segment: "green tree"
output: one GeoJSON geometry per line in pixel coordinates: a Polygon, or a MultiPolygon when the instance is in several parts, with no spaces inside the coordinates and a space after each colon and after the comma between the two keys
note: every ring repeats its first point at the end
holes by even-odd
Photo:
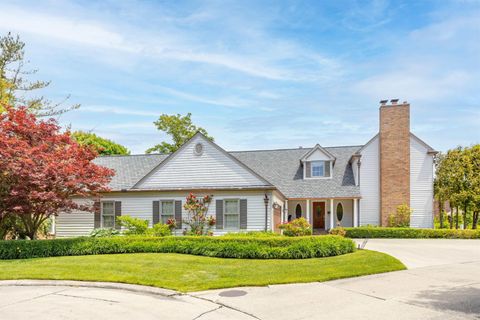
{"type": "Polygon", "coordinates": [[[72,132],[72,138],[76,141],[81,145],[86,145],[90,146],[100,155],[127,155],[131,153],[127,148],[108,139],[100,137],[93,133],[80,131],[72,132]]]}
{"type": "Polygon", "coordinates": [[[175,115],[162,114],[157,121],[154,122],[157,129],[164,132],[172,138],[173,143],[164,142],[146,150],[146,153],[172,153],[179,149],[181,146],[198,132],[203,134],[213,142],[213,138],[209,136],[206,130],[193,124],[191,118],[191,113],[188,113],[185,117],[179,114],[175,115]]]}
{"type": "Polygon", "coordinates": [[[48,116],[57,115],[79,107],[78,104],[67,107],[63,107],[63,103],[70,97],[68,95],[61,103],[54,103],[48,100],[43,95],[35,96],[34,93],[49,86],[51,81],[42,81],[38,80],[32,81],[27,78],[35,74],[39,71],[35,69],[26,70],[25,68],[28,62],[25,58],[25,43],[21,41],[18,35],[14,37],[10,32],[5,36],[0,36],[0,112],[4,111],[6,106],[25,106],[31,111],[37,114],[37,116],[48,116]]]}

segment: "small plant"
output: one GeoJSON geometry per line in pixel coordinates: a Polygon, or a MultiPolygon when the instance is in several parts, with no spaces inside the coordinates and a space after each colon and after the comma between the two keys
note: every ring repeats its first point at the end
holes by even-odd
{"type": "Polygon", "coordinates": [[[401,204],[403,205],[399,205],[396,209],[396,213],[395,214],[391,214],[388,218],[388,226],[391,227],[409,227],[410,225],[410,216],[413,211],[407,204],[401,204]]]}
{"type": "Polygon", "coordinates": [[[167,223],[167,224],[158,223],[154,225],[152,229],[151,230],[151,235],[155,237],[161,237],[170,236],[174,227],[172,229],[171,225],[168,224],[168,220],[167,223]]]}
{"type": "Polygon", "coordinates": [[[184,209],[188,212],[188,218],[183,222],[189,227],[184,230],[184,235],[210,235],[213,233],[209,230],[215,225],[215,218],[207,215],[209,207],[213,196],[209,195],[204,196],[199,198],[191,192],[186,198],[186,201],[184,205],[184,209]]]}
{"type": "Polygon", "coordinates": [[[117,222],[123,227],[128,229],[124,231],[124,234],[129,235],[143,235],[147,233],[148,227],[148,220],[144,220],[136,218],[134,218],[130,216],[121,216],[117,218],[117,222]]]}
{"type": "Polygon", "coordinates": [[[95,229],[91,231],[90,236],[91,237],[99,238],[102,237],[109,237],[121,235],[119,234],[121,233],[117,230],[110,228],[98,228],[100,229],[95,229]]]}
{"type": "Polygon", "coordinates": [[[294,237],[311,235],[312,234],[312,230],[311,226],[307,221],[306,219],[302,217],[303,218],[297,218],[290,222],[279,225],[279,229],[283,230],[283,234],[286,236],[294,237]]]}
{"type": "Polygon", "coordinates": [[[167,224],[171,232],[172,231],[176,228],[177,225],[176,220],[177,219],[173,219],[171,218],[166,221],[166,226],[167,224]]]}
{"type": "Polygon", "coordinates": [[[342,227],[337,227],[329,231],[330,234],[339,236],[344,237],[346,236],[346,230],[342,227]]]}

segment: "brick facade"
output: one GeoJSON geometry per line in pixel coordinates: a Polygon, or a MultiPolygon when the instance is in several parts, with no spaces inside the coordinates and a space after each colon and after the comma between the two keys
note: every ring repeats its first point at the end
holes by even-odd
{"type": "Polygon", "coordinates": [[[388,223],[388,216],[396,211],[397,206],[404,204],[410,205],[410,105],[406,103],[401,104],[383,105],[380,108],[380,191],[381,225],[385,227],[388,223]]]}

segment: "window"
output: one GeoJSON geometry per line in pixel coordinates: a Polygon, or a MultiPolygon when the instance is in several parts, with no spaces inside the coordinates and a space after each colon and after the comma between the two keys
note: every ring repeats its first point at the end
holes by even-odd
{"type": "Polygon", "coordinates": [[[343,206],[340,202],[339,204],[338,202],[336,211],[337,217],[337,219],[339,222],[342,221],[343,217],[343,206]]]}
{"type": "Polygon", "coordinates": [[[162,201],[161,200],[160,205],[161,223],[166,224],[167,220],[172,219],[174,219],[174,201],[162,201]]]}
{"type": "Polygon", "coordinates": [[[105,228],[114,228],[115,226],[115,217],[114,204],[113,200],[108,202],[103,202],[101,203],[102,211],[101,209],[102,215],[101,219],[102,221],[102,227],[105,228]]]}
{"type": "Polygon", "coordinates": [[[301,218],[302,214],[302,209],[300,204],[297,204],[295,211],[295,218],[301,218]]]}
{"type": "Polygon", "coordinates": [[[311,164],[311,177],[330,177],[330,161],[312,161],[311,164]]]}
{"type": "Polygon", "coordinates": [[[239,216],[240,218],[239,209],[239,200],[235,199],[236,200],[224,200],[224,226],[226,229],[229,228],[233,229],[235,228],[239,228],[240,221],[239,216]]]}

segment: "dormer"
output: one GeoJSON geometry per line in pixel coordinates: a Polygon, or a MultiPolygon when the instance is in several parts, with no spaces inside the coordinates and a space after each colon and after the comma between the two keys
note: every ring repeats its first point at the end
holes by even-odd
{"type": "Polygon", "coordinates": [[[330,152],[318,144],[304,155],[300,160],[303,167],[303,175],[304,179],[330,179],[332,176],[335,158],[330,152]]]}

